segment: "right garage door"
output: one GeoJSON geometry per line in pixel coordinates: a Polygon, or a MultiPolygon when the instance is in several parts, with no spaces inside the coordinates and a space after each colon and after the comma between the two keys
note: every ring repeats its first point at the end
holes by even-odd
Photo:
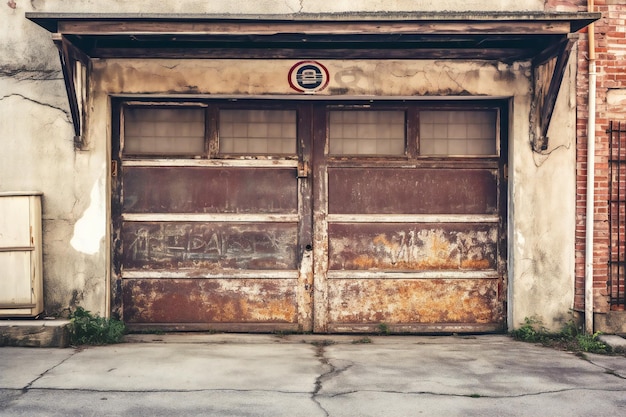
{"type": "Polygon", "coordinates": [[[500,127],[501,109],[433,108],[355,107],[343,106],[339,108],[327,107],[317,113],[324,127],[318,127],[315,139],[314,197],[315,323],[317,331],[340,332],[467,332],[497,331],[504,328],[506,303],[505,252],[504,162],[500,127]]]}

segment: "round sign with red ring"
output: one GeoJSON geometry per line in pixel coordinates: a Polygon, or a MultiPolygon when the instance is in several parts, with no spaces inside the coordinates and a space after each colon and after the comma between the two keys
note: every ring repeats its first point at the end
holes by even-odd
{"type": "Polygon", "coordinates": [[[291,67],[288,77],[289,85],[295,90],[299,92],[308,93],[320,91],[326,88],[329,82],[329,73],[326,67],[317,61],[300,61],[291,67]]]}

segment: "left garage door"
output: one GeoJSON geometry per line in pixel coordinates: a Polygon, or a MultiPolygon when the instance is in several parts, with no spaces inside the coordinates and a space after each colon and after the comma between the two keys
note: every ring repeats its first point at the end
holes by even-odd
{"type": "Polygon", "coordinates": [[[307,249],[302,247],[298,168],[299,162],[296,151],[297,112],[292,109],[224,110],[220,112],[208,105],[166,106],[136,106],[126,104],[119,107],[120,142],[114,162],[114,244],[115,310],[131,328],[153,327],[184,330],[203,329],[238,331],[273,331],[302,329],[306,290],[298,292],[299,282],[309,278],[311,274],[301,272],[300,254],[307,249]],[[221,154],[248,152],[255,160],[239,157],[212,159],[207,157],[213,148],[205,140],[206,130],[221,117],[221,154]]]}

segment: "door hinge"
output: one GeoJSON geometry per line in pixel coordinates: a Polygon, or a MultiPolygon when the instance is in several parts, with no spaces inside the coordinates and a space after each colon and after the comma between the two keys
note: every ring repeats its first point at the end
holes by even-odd
{"type": "Polygon", "coordinates": [[[118,173],[118,164],[116,160],[112,160],[114,161],[111,161],[111,176],[113,177],[117,177],[118,173]]]}

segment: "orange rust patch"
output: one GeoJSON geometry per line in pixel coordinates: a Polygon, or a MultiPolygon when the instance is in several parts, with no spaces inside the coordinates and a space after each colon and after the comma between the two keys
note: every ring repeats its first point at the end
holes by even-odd
{"type": "Polygon", "coordinates": [[[484,269],[488,269],[491,267],[491,263],[486,259],[466,259],[468,260],[463,260],[461,263],[461,268],[464,269],[477,270],[484,269]]]}
{"type": "Polygon", "coordinates": [[[427,323],[453,323],[476,324],[497,323],[501,322],[498,292],[498,281],[481,279],[469,280],[369,280],[356,283],[352,280],[333,279],[329,284],[330,319],[332,323],[377,323],[384,322],[388,324],[427,323]]]}
{"type": "Polygon", "coordinates": [[[480,225],[475,229],[466,225],[449,224],[445,225],[394,225],[379,224],[366,226],[349,224],[332,225],[330,239],[329,267],[333,270],[394,270],[421,271],[428,270],[495,269],[497,249],[495,229],[491,226],[480,225]]]}
{"type": "Polygon", "coordinates": [[[124,320],[129,323],[220,323],[224,322],[243,323],[257,323],[296,322],[295,280],[261,280],[247,279],[243,280],[163,279],[138,279],[136,280],[126,280],[123,285],[124,320]]]}

